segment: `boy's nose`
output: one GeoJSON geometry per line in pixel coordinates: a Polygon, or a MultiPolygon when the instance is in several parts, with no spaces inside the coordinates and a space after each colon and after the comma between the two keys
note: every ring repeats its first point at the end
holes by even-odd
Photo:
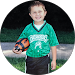
{"type": "Polygon", "coordinates": [[[39,15],[38,11],[36,15],[39,15]]]}

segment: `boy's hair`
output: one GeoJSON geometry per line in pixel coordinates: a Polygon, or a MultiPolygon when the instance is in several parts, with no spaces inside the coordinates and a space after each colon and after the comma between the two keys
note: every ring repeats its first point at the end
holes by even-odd
{"type": "Polygon", "coordinates": [[[46,11],[45,6],[42,2],[36,1],[35,1],[31,3],[28,9],[30,13],[31,11],[31,7],[36,6],[40,6],[41,5],[44,11],[46,11]]]}

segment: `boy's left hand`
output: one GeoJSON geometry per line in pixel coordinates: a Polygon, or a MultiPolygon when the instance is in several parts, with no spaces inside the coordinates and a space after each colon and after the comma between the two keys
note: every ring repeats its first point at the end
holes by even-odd
{"type": "Polygon", "coordinates": [[[51,64],[51,70],[55,70],[56,68],[56,61],[52,61],[51,64]]]}

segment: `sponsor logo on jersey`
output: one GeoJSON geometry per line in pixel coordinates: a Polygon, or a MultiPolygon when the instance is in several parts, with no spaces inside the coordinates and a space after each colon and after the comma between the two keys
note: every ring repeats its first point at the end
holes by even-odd
{"type": "Polygon", "coordinates": [[[44,41],[46,44],[47,40],[48,42],[47,35],[40,34],[38,35],[32,35],[28,36],[30,37],[30,43],[34,42],[35,41],[36,41],[35,46],[35,50],[38,45],[40,49],[42,49],[41,44],[42,44],[41,41],[44,41]]]}

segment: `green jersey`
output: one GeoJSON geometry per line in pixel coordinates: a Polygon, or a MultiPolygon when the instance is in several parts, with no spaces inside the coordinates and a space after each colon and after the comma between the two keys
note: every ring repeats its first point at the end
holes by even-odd
{"type": "Polygon", "coordinates": [[[49,24],[45,21],[41,28],[39,30],[35,27],[34,22],[33,20],[33,23],[31,23],[25,27],[25,28],[21,34],[18,40],[22,38],[28,38],[28,39],[30,43],[30,45],[27,51],[26,50],[26,55],[32,57],[42,57],[47,55],[50,51],[50,46],[54,46],[59,45],[56,35],[51,25],[49,24]]]}

